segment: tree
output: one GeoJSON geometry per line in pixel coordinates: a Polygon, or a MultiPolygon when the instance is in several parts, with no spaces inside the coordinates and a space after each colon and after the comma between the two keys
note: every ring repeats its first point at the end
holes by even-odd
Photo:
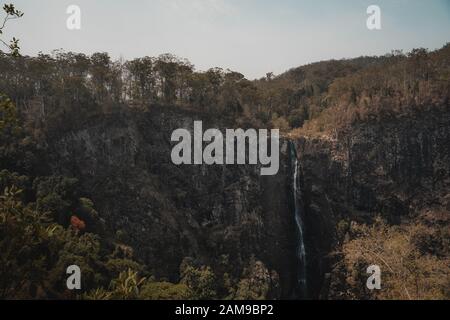
{"type": "MultiPolygon", "coordinates": [[[[352,222],[347,230],[346,239],[343,244],[341,253],[343,257],[333,270],[332,297],[337,294],[344,293],[344,298],[353,299],[448,299],[450,294],[448,290],[449,258],[448,240],[449,230],[448,226],[449,220],[446,215],[438,224],[434,221],[428,221],[427,225],[420,223],[410,223],[399,226],[391,226],[378,217],[371,225],[365,225],[352,222]],[[378,265],[382,270],[382,290],[369,291],[365,285],[368,277],[367,267],[372,265],[378,265]]],[[[435,216],[431,213],[429,217],[422,217],[422,221],[435,216]]]]}
{"type": "MultiPolygon", "coordinates": [[[[4,12],[5,11],[6,15],[3,20],[4,21],[0,23],[0,36],[4,33],[4,29],[8,21],[22,17],[24,15],[21,11],[17,10],[13,4],[5,4],[3,7],[4,12]]],[[[0,38],[0,42],[6,47],[7,47],[10,52],[11,55],[16,57],[20,55],[19,52],[20,49],[19,44],[19,40],[14,37],[13,37],[9,44],[7,42],[0,38]]],[[[1,49],[0,53],[2,53],[1,49]]]]}
{"type": "Polygon", "coordinates": [[[155,69],[155,58],[150,57],[141,58],[135,59],[126,63],[125,67],[128,72],[127,87],[127,93],[133,103],[140,104],[150,104],[156,102],[157,98],[156,78],[155,69]]]}
{"type": "Polygon", "coordinates": [[[94,96],[97,102],[102,102],[106,99],[107,95],[111,88],[111,61],[109,55],[106,53],[95,53],[90,57],[91,63],[91,82],[94,92],[94,96]]]}
{"type": "Polygon", "coordinates": [[[0,94],[0,162],[2,165],[1,169],[6,169],[14,171],[30,172],[35,162],[34,151],[35,153],[35,146],[31,138],[27,136],[20,120],[18,112],[16,107],[11,100],[0,94]]]}
{"type": "Polygon", "coordinates": [[[182,279],[180,283],[186,285],[192,292],[192,299],[201,300],[209,299],[213,299],[217,298],[216,285],[215,276],[213,272],[210,267],[204,266],[197,268],[191,265],[187,265],[181,272],[182,279]]]}
{"type": "Polygon", "coordinates": [[[43,285],[42,281],[44,280],[46,271],[44,261],[41,261],[41,254],[39,248],[42,244],[50,235],[54,230],[51,228],[47,228],[47,217],[23,205],[20,198],[22,191],[14,187],[6,188],[0,198],[0,264],[1,268],[0,277],[0,299],[26,297],[39,287],[43,285]]]}
{"type": "Polygon", "coordinates": [[[186,300],[191,298],[192,293],[188,286],[184,284],[175,284],[167,282],[147,282],[143,287],[140,293],[140,298],[147,300],[186,300]]]}
{"type": "Polygon", "coordinates": [[[253,256],[244,270],[244,271],[236,289],[233,299],[242,300],[260,300],[269,299],[275,292],[278,288],[279,283],[278,274],[275,272],[270,272],[262,262],[257,260],[253,256]]]}

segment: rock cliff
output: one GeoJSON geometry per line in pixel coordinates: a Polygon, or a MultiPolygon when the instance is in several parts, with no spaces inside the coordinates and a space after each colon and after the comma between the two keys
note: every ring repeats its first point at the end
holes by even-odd
{"type": "Polygon", "coordinates": [[[194,113],[175,108],[155,106],[146,112],[132,111],[94,118],[85,123],[78,129],[60,133],[50,140],[50,164],[53,173],[77,177],[86,193],[93,199],[111,234],[132,247],[137,257],[145,263],[156,277],[178,282],[180,265],[185,257],[193,258],[197,263],[211,265],[218,274],[228,273],[238,279],[252,258],[262,261],[272,275],[273,284],[268,297],[291,297],[295,278],[295,239],[291,204],[290,181],[286,140],[281,143],[281,163],[279,173],[274,176],[260,176],[260,167],[249,165],[230,165],[224,166],[192,165],[175,166],[171,161],[171,135],[174,129],[185,128],[192,131],[194,120],[202,120],[205,128],[224,128],[224,124],[194,113]]]}
{"type": "Polygon", "coordinates": [[[317,137],[301,137],[297,141],[302,172],[302,192],[304,203],[307,245],[310,259],[309,270],[313,290],[312,295],[317,297],[321,291],[326,292],[324,277],[329,271],[331,262],[328,257],[337,244],[336,230],[340,220],[346,219],[367,222],[376,215],[381,216],[391,223],[396,224],[415,219],[419,213],[432,207],[437,207],[449,213],[450,167],[450,113],[448,107],[433,109],[416,113],[412,116],[357,123],[332,135],[317,137]]]}
{"type": "MultiPolygon", "coordinates": [[[[93,118],[77,129],[62,133],[49,140],[51,172],[79,178],[84,190],[94,201],[111,234],[132,247],[137,257],[147,264],[156,277],[178,282],[180,265],[185,257],[189,257],[202,264],[211,265],[218,274],[230,274],[238,279],[251,261],[260,260],[269,271],[268,281],[272,284],[268,298],[294,298],[298,267],[292,187],[292,166],[288,151],[288,141],[282,138],[280,168],[276,176],[260,176],[258,166],[209,166],[205,165],[175,166],[170,160],[172,130],[179,128],[192,129],[194,120],[202,120],[206,128],[224,128],[228,125],[195,113],[174,108],[156,106],[147,111],[130,111],[93,118]]],[[[450,114],[448,108],[419,112],[413,117],[361,122],[334,134],[314,137],[300,137],[293,140],[297,147],[300,169],[301,204],[304,214],[306,251],[308,258],[309,296],[326,298],[327,276],[332,264],[329,255],[338,243],[336,234],[339,221],[349,218],[364,221],[379,214],[393,224],[414,218],[416,214],[430,206],[440,206],[449,211],[450,169],[450,114]]]]}

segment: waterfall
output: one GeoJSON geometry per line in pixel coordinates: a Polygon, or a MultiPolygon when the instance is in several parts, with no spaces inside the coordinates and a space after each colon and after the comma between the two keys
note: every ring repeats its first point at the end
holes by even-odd
{"type": "Polygon", "coordinates": [[[290,145],[291,153],[291,163],[293,174],[293,189],[292,187],[294,206],[294,214],[296,226],[297,244],[297,250],[296,250],[298,262],[297,285],[298,294],[300,298],[307,298],[307,277],[306,256],[306,252],[304,240],[304,226],[302,214],[301,201],[300,181],[299,176],[299,165],[295,146],[291,141],[290,145]]]}

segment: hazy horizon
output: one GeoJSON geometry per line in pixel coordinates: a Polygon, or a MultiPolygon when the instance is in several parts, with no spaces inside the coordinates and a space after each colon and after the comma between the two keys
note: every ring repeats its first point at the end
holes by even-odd
{"type": "Polygon", "coordinates": [[[381,0],[377,1],[349,0],[344,3],[328,0],[322,2],[285,0],[276,2],[249,0],[137,0],[132,4],[123,1],[89,0],[67,1],[43,0],[38,3],[24,0],[11,0],[25,15],[21,20],[9,22],[6,37],[16,36],[20,41],[22,54],[34,56],[41,52],[48,53],[58,49],[89,54],[96,52],[108,52],[113,59],[123,58],[127,60],[144,56],[157,56],[164,53],[171,53],[188,60],[199,70],[206,70],[212,67],[219,67],[240,72],[249,79],[262,78],[268,71],[278,74],[299,66],[325,60],[381,55],[397,50],[409,51],[414,48],[422,47],[432,50],[438,49],[450,41],[450,0],[433,0],[426,2],[415,0],[381,0]],[[381,7],[382,29],[371,31],[366,28],[367,7],[373,3],[381,7]],[[74,4],[81,8],[81,30],[67,30],[66,21],[69,16],[66,12],[67,7],[74,4]]]}

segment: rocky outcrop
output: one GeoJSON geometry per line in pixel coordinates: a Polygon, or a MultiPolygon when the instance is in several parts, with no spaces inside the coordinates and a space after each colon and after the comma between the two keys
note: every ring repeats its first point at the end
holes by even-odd
{"type": "Polygon", "coordinates": [[[279,173],[275,176],[260,176],[260,167],[247,165],[233,166],[217,166],[197,165],[177,166],[172,164],[170,156],[172,145],[170,140],[173,130],[180,128],[192,129],[194,120],[203,120],[204,128],[220,128],[225,126],[203,116],[176,108],[156,106],[145,112],[131,111],[91,119],[77,130],[59,134],[50,141],[50,164],[54,173],[77,177],[87,195],[92,198],[100,215],[106,222],[108,230],[125,243],[132,246],[138,258],[147,264],[155,277],[178,281],[180,264],[185,257],[192,257],[199,263],[212,266],[219,274],[227,273],[239,279],[249,261],[255,259],[262,261],[271,273],[278,274],[280,284],[268,295],[273,298],[290,297],[295,279],[295,237],[289,197],[290,185],[287,160],[287,142],[281,143],[282,159],[279,173]]]}
{"type": "Polygon", "coordinates": [[[312,295],[317,297],[323,289],[324,278],[330,267],[329,254],[337,243],[336,230],[340,220],[345,219],[367,221],[376,215],[381,215],[392,223],[400,223],[405,220],[413,219],[418,212],[429,206],[440,206],[449,212],[448,203],[450,187],[450,111],[446,108],[418,112],[412,117],[385,119],[381,121],[369,121],[356,124],[331,136],[313,137],[301,137],[296,142],[302,168],[302,193],[304,202],[306,233],[309,261],[309,276],[312,283],[312,295]]]}
{"type": "MultiPolygon", "coordinates": [[[[259,166],[241,165],[213,166],[201,165],[175,166],[170,160],[172,131],[178,128],[192,129],[194,120],[202,120],[205,128],[224,128],[233,126],[202,115],[176,108],[154,106],[148,111],[129,111],[93,118],[75,130],[60,133],[49,141],[50,150],[49,163],[54,173],[78,178],[87,196],[93,199],[112,236],[133,248],[138,258],[146,264],[157,278],[178,281],[180,264],[186,256],[199,263],[212,266],[217,274],[228,274],[237,279],[242,277],[254,261],[260,261],[260,269],[264,270],[264,283],[274,286],[266,290],[269,298],[294,298],[298,268],[292,185],[292,166],[287,141],[281,141],[280,170],[276,176],[261,176],[259,166]],[[269,283],[275,278],[279,283],[269,283]]],[[[450,115],[449,109],[418,112],[412,117],[360,122],[331,136],[303,137],[294,140],[299,158],[300,172],[301,203],[304,215],[308,284],[308,295],[313,298],[326,297],[326,279],[332,263],[329,256],[337,244],[336,232],[340,221],[344,219],[368,221],[376,215],[383,215],[390,223],[398,223],[406,219],[414,219],[415,214],[428,206],[441,206],[448,211],[450,180],[450,115]]]]}

